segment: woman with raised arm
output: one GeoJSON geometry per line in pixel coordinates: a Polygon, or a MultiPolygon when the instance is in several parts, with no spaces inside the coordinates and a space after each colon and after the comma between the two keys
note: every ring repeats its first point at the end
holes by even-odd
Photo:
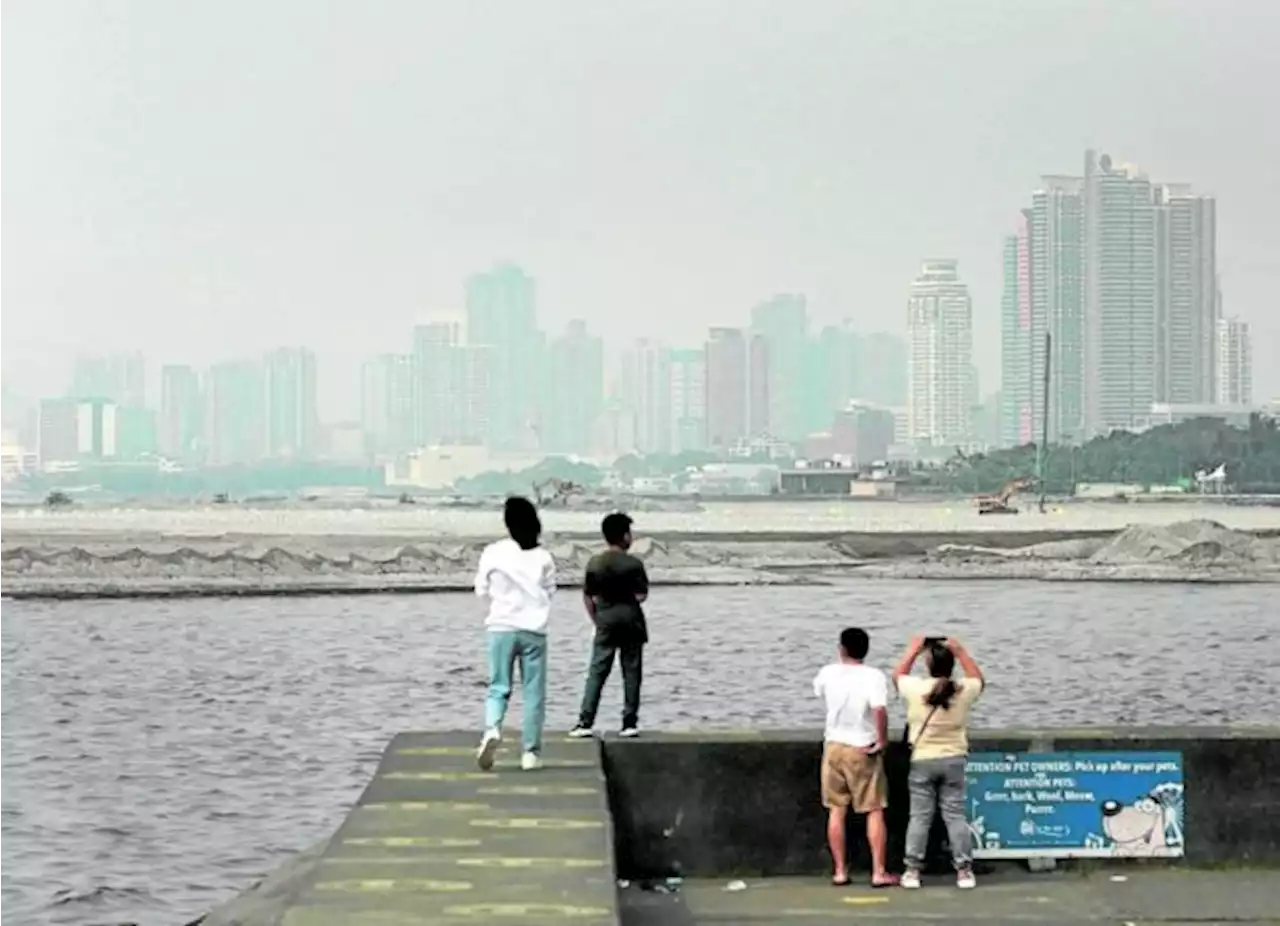
{"type": "Polygon", "coordinates": [[[914,637],[893,673],[893,683],[905,703],[908,723],[907,742],[912,755],[909,775],[910,817],[906,841],[906,869],[900,881],[902,888],[919,888],[935,806],[939,806],[949,836],[959,889],[971,889],[977,885],[972,869],[972,840],[966,817],[965,771],[968,748],[968,727],[970,708],[984,689],[984,676],[975,661],[957,639],[914,637]],[[912,677],[911,670],[919,656],[924,653],[928,677],[912,677]],[[952,678],[957,660],[965,673],[963,679],[952,678]]]}

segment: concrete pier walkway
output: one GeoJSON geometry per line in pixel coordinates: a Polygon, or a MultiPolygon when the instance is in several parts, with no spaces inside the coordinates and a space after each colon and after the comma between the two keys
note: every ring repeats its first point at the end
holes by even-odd
{"type": "MultiPolygon", "coordinates": [[[[573,740],[550,732],[540,771],[522,772],[516,731],[490,773],[475,768],[475,733],[402,733],[391,742],[371,783],[332,839],[292,860],[263,882],[209,914],[204,926],[428,926],[575,924],[579,926],[696,926],[702,924],[968,923],[972,926],[1098,924],[1280,923],[1280,795],[1272,772],[1280,761],[1280,729],[1240,728],[1132,728],[977,731],[970,737],[975,750],[1014,754],[1047,752],[1179,753],[1186,785],[1185,857],[1172,863],[1148,860],[1069,863],[1052,872],[1032,873],[1015,862],[979,862],[977,890],[960,892],[949,875],[929,875],[921,891],[872,890],[866,882],[865,846],[858,827],[850,829],[850,856],[858,873],[851,887],[830,886],[823,813],[816,794],[821,735],[816,731],[753,730],[649,734],[637,740],[573,740]]],[[[905,827],[907,755],[896,743],[885,758],[890,781],[889,862],[897,869],[905,827]]]]}
{"type": "Polygon", "coordinates": [[[729,879],[698,879],[683,882],[674,893],[655,893],[635,886],[620,892],[622,926],[699,926],[703,924],[770,924],[803,923],[813,926],[858,923],[912,924],[944,923],[956,926],[1074,926],[1078,924],[1161,924],[1165,926],[1280,923],[1280,871],[1201,871],[1127,866],[1088,874],[1065,871],[1036,875],[1014,870],[982,878],[976,891],[959,892],[948,878],[927,879],[924,888],[911,892],[900,889],[873,890],[862,885],[839,889],[819,878],[770,878],[744,881],[745,889],[728,890],[729,879]]]}
{"type": "Polygon", "coordinates": [[[544,768],[533,773],[519,770],[519,740],[505,742],[494,771],[481,772],[476,768],[474,736],[456,733],[404,733],[393,739],[370,785],[327,847],[281,920],[287,926],[430,923],[445,926],[511,923],[572,923],[581,926],[613,926],[618,920],[611,826],[598,745],[595,740],[576,741],[554,734],[544,747],[544,768]]]}

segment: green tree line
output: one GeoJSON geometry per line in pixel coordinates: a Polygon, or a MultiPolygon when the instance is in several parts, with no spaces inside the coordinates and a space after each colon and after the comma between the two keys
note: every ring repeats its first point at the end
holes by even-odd
{"type": "MultiPolygon", "coordinates": [[[[1172,425],[1164,425],[1138,433],[1119,431],[1092,439],[1081,446],[1049,445],[1042,461],[1045,491],[1052,494],[1070,494],[1079,483],[1118,483],[1148,486],[1194,482],[1196,472],[1210,472],[1224,465],[1227,485],[1242,493],[1280,492],[1280,429],[1275,418],[1254,414],[1247,427],[1234,427],[1219,419],[1200,418],[1172,425]]],[[[994,492],[1013,479],[1037,476],[1037,444],[955,458],[946,468],[927,475],[926,481],[935,487],[977,493],[994,492]]]]}

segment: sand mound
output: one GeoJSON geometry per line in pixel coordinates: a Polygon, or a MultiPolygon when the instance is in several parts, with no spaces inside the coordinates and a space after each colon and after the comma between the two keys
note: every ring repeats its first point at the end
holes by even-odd
{"type": "Polygon", "coordinates": [[[929,557],[939,563],[976,564],[1021,561],[1059,562],[1101,567],[1126,566],[1176,566],[1244,569],[1280,565],[1280,538],[1258,538],[1252,533],[1236,531],[1210,520],[1191,520],[1167,525],[1131,525],[1109,539],[1074,539],[1051,541],[1012,548],[999,548],[968,544],[942,544],[929,557]]]}
{"type": "Polygon", "coordinates": [[[1280,541],[1274,538],[1259,538],[1252,534],[1232,530],[1217,522],[1206,520],[1192,520],[1163,526],[1132,525],[1104,544],[1088,558],[1089,562],[1100,565],[1128,565],[1132,564],[1183,563],[1199,566],[1220,566],[1273,565],[1280,561],[1280,541]]]}

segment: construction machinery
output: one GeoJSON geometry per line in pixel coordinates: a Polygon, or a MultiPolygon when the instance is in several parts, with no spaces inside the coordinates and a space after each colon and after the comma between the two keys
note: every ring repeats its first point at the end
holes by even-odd
{"type": "Polygon", "coordinates": [[[553,477],[540,482],[534,483],[532,487],[536,505],[540,507],[563,507],[567,505],[569,498],[583,494],[584,490],[582,486],[570,481],[553,477]]]}
{"type": "Polygon", "coordinates": [[[1010,504],[1012,497],[1018,493],[1035,485],[1035,479],[1028,477],[1020,477],[1007,483],[996,493],[988,495],[980,495],[975,498],[979,514],[1015,514],[1020,510],[1010,504]]]}

